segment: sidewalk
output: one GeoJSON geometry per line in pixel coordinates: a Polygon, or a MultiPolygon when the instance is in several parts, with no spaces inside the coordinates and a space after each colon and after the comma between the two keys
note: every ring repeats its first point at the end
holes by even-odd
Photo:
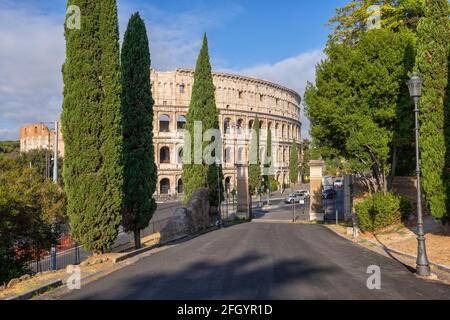
{"type": "MultiPolygon", "coordinates": [[[[416,268],[414,260],[417,255],[417,241],[416,228],[409,228],[403,225],[399,225],[393,226],[377,234],[367,233],[363,233],[355,240],[347,231],[347,227],[332,225],[327,225],[328,228],[345,237],[372,250],[391,250],[399,253],[403,253],[402,260],[406,258],[412,268],[416,268]]],[[[450,234],[445,232],[441,224],[429,216],[425,216],[424,221],[427,253],[430,263],[441,266],[450,271],[450,234]]],[[[450,279],[450,272],[442,278],[448,282],[450,279]]]]}

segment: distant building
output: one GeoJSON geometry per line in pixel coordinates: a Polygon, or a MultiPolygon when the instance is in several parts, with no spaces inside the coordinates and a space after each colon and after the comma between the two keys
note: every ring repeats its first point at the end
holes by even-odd
{"type": "MultiPolygon", "coordinates": [[[[237,175],[236,164],[244,164],[249,162],[249,137],[238,134],[252,128],[256,114],[261,122],[261,129],[266,130],[270,128],[275,136],[276,143],[272,150],[274,158],[275,179],[281,184],[289,184],[289,157],[291,144],[294,139],[298,142],[299,159],[302,159],[301,149],[300,95],[294,91],[274,83],[254,78],[224,73],[213,73],[213,79],[216,89],[216,105],[220,112],[219,121],[224,143],[223,148],[223,167],[226,190],[231,190],[236,184],[237,175]]],[[[158,167],[158,182],[157,195],[183,194],[182,167],[182,161],[185,123],[191,96],[194,79],[194,71],[189,69],[178,69],[174,71],[162,72],[151,70],[151,88],[154,101],[154,136],[155,160],[158,167]]],[[[27,126],[21,129],[21,150],[26,151],[39,148],[53,148],[53,133],[48,131],[47,127],[41,124],[27,126]]],[[[63,141],[60,133],[59,151],[63,156],[64,150],[63,141]]],[[[266,136],[262,134],[260,139],[265,140],[266,136]]]]}
{"type": "MultiPolygon", "coordinates": [[[[46,125],[47,124],[40,123],[36,124],[32,124],[25,126],[20,129],[20,152],[26,152],[38,149],[44,149],[53,150],[54,140],[54,136],[55,132],[46,125]]],[[[61,126],[59,126],[58,147],[58,153],[60,157],[64,157],[64,144],[61,131],[61,126]]]]}

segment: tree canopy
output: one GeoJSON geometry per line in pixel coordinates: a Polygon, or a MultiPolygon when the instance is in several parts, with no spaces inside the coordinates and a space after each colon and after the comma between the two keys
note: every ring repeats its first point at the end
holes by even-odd
{"type": "Polygon", "coordinates": [[[317,66],[316,84],[308,83],[305,95],[306,111],[311,121],[311,131],[314,145],[318,147],[323,157],[330,158],[343,158],[347,160],[354,172],[373,172],[366,182],[371,191],[386,190],[386,176],[390,170],[389,160],[393,143],[406,143],[412,129],[412,119],[407,88],[405,82],[414,62],[414,34],[407,30],[396,32],[383,29],[371,31],[363,35],[360,41],[354,45],[332,43],[326,50],[328,58],[317,66]]]}

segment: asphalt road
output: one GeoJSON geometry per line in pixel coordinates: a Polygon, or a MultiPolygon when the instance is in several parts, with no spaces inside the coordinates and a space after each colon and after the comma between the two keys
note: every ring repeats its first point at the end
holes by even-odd
{"type": "Polygon", "coordinates": [[[178,299],[313,299],[450,299],[450,286],[418,279],[404,266],[395,261],[362,248],[336,235],[321,225],[301,225],[266,223],[248,223],[210,233],[142,259],[136,263],[88,285],[63,297],[65,299],[141,299],[145,300],[178,299]],[[367,269],[371,264],[381,267],[381,290],[369,290],[366,283],[369,276],[367,269]]]}

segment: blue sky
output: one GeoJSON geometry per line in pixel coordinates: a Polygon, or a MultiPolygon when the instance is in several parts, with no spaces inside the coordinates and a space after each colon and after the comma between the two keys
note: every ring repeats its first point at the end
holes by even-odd
{"type": "MultiPolygon", "coordinates": [[[[314,81],[314,65],[323,58],[322,51],[330,29],[326,24],[329,17],[333,15],[336,7],[344,5],[349,0],[280,0],[276,1],[262,0],[118,0],[120,30],[122,38],[129,16],[137,10],[146,21],[149,34],[153,68],[167,70],[179,67],[194,67],[204,31],[208,34],[212,64],[214,69],[255,76],[283,84],[302,94],[307,81],[314,81]]],[[[66,0],[0,0],[0,139],[18,139],[20,126],[30,123],[51,121],[60,116],[62,96],[61,66],[64,60],[65,50],[63,31],[66,4],[66,0]]],[[[307,121],[303,118],[304,126],[303,134],[306,135],[309,128],[307,121]]]]}

